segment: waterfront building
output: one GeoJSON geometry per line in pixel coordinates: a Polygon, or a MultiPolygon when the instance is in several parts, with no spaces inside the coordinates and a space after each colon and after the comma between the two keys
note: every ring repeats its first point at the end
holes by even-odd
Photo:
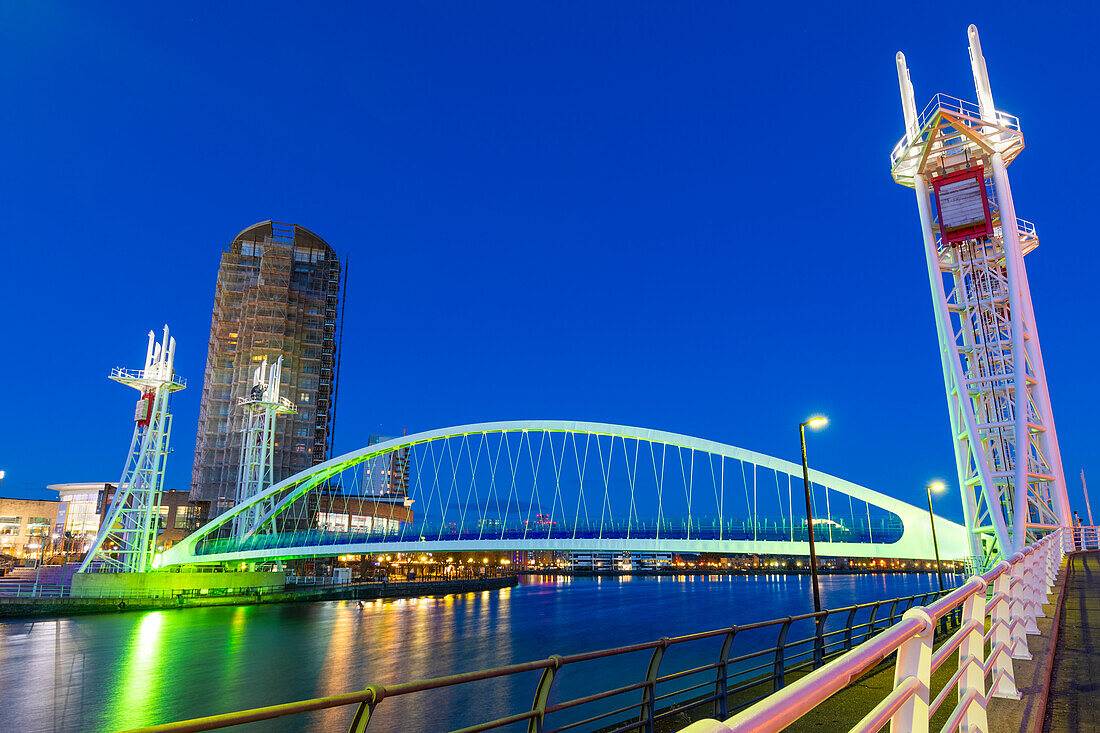
{"type": "Polygon", "coordinates": [[[0,497],[0,555],[17,558],[31,558],[38,557],[43,547],[49,543],[58,515],[59,501],[36,500],[0,497]]]}
{"type": "Polygon", "coordinates": [[[668,552],[639,552],[608,551],[604,552],[569,552],[570,563],[574,570],[595,572],[615,570],[628,571],[650,571],[670,566],[672,562],[672,554],[668,552]]]}
{"type": "Polygon", "coordinates": [[[254,368],[266,358],[270,364],[282,357],[282,395],[297,405],[297,415],[276,422],[273,475],[275,482],[326,460],[331,448],[332,419],[336,393],[337,319],[341,293],[341,266],[335,250],[319,236],[301,226],[265,221],[242,230],[223,251],[217,278],[192,473],[191,496],[195,500],[212,502],[215,514],[235,503],[245,416],[238,402],[249,394],[254,368]]]}
{"type": "Polygon", "coordinates": [[[401,498],[363,498],[338,494],[322,494],[318,498],[315,526],[326,531],[360,533],[393,533],[399,531],[402,525],[413,521],[412,501],[401,498]]]}
{"type": "MultiPolygon", "coordinates": [[[[381,461],[364,462],[362,478],[365,495],[392,498],[403,498],[408,496],[409,466],[409,447],[406,446],[386,454],[381,461]]],[[[395,439],[391,436],[371,435],[367,441],[367,446],[374,445],[395,439]]]]}
{"type": "MultiPolygon", "coordinates": [[[[53,503],[59,507],[55,510],[54,536],[66,538],[68,552],[77,553],[85,551],[99,532],[106,510],[110,505],[118,485],[112,482],[93,482],[89,483],[72,483],[49,485],[47,489],[59,492],[59,501],[53,503]]],[[[156,550],[163,551],[185,537],[204,523],[208,517],[209,502],[192,500],[188,491],[171,490],[161,492],[157,533],[156,550]]]]}

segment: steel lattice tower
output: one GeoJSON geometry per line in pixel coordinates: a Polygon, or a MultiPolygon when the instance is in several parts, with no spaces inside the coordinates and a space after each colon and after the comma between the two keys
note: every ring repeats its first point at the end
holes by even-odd
{"type": "Polygon", "coordinates": [[[170,395],[185,388],[184,380],[176,377],[173,370],[175,343],[166,324],[161,344],[155,343],[154,333],[150,330],[144,368],[140,370],[113,369],[110,379],[136,389],[142,394],[136,407],[134,432],[124,470],[94,543],[80,567],[79,572],[88,571],[95,562],[95,569],[110,572],[145,572],[152,569],[160,516],[160,500],[171,431],[170,395]]]}
{"type": "MultiPolygon", "coordinates": [[[[275,439],[275,423],[278,415],[297,414],[297,407],[286,398],[280,397],[281,375],[283,358],[280,356],[274,366],[269,368],[266,356],[253,372],[253,383],[249,394],[239,399],[238,404],[246,413],[246,423],[243,431],[241,457],[236,502],[240,504],[274,484],[273,472],[275,439]]],[[[238,516],[234,522],[234,535],[243,536],[255,528],[257,524],[274,506],[274,501],[270,499],[250,507],[248,511],[238,516]]],[[[266,526],[268,532],[275,532],[273,524],[269,522],[266,526]]]]}
{"type": "Polygon", "coordinates": [[[896,55],[906,134],[891,153],[892,175],[897,182],[916,190],[965,519],[971,530],[971,553],[985,563],[1013,554],[1050,529],[1070,524],[1069,506],[1036,323],[1023,256],[1039,245],[1034,225],[1016,217],[1006,167],[1024,147],[1017,117],[996,111],[976,27],[969,26],[970,59],[979,104],[937,94],[918,116],[904,54],[896,55]]]}

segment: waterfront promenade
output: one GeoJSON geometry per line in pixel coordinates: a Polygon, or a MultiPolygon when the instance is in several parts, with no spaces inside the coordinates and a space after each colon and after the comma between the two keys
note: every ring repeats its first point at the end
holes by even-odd
{"type": "Polygon", "coordinates": [[[1082,552],[1070,556],[1065,573],[1065,589],[1057,639],[1057,645],[1047,700],[1044,731],[1079,731],[1086,733],[1100,732],[1100,552],[1082,552]]]}
{"type": "Polygon", "coordinates": [[[78,597],[60,596],[59,592],[68,588],[50,589],[43,596],[33,597],[0,594],[0,619],[21,619],[69,616],[82,614],[181,609],[215,606],[233,606],[314,601],[389,599],[494,590],[517,585],[518,575],[490,573],[486,576],[440,578],[419,580],[395,579],[384,581],[369,581],[331,585],[295,585],[248,589],[242,592],[221,595],[196,593],[99,597],[78,597]]]}

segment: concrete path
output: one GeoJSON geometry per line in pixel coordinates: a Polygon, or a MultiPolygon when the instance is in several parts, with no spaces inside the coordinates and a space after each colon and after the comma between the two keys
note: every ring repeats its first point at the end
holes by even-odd
{"type": "Polygon", "coordinates": [[[1065,731],[1100,732],[1100,552],[1085,552],[1072,555],[1068,558],[1063,606],[1053,672],[1047,703],[1044,730],[1053,733],[1065,731]]]}

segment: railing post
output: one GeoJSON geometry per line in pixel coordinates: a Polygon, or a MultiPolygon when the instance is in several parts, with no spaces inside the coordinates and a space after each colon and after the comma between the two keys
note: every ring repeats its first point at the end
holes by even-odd
{"type": "Polygon", "coordinates": [[[961,623],[971,626],[958,649],[958,657],[961,674],[958,685],[958,696],[960,701],[971,693],[977,693],[976,702],[969,705],[962,719],[961,731],[988,731],[989,727],[986,706],[985,673],[985,646],[984,633],[986,609],[986,582],[979,577],[983,586],[971,594],[963,603],[961,623]]]}
{"type": "Polygon", "coordinates": [[[643,722],[646,733],[654,733],[655,705],[656,691],[655,687],[659,672],[659,668],[664,652],[669,643],[668,637],[662,637],[659,641],[659,646],[655,647],[647,669],[646,682],[643,693],[640,722],[643,722]]]}
{"type": "Polygon", "coordinates": [[[1038,635],[1039,631],[1036,620],[1039,616],[1043,616],[1039,594],[1039,580],[1036,565],[1035,551],[1031,551],[1025,558],[1023,571],[1025,580],[1024,584],[1026,621],[1025,634],[1038,635]]]}
{"type": "Polygon", "coordinates": [[[846,621],[845,640],[845,644],[844,648],[846,652],[852,650],[853,636],[853,630],[854,620],[858,610],[858,606],[854,606],[849,613],[846,621]]]}
{"type": "Polygon", "coordinates": [[[904,642],[898,649],[894,680],[894,689],[908,679],[916,679],[918,683],[917,691],[907,700],[891,719],[891,733],[927,733],[929,728],[929,691],[932,650],[935,624],[924,608],[914,608],[904,613],[902,621],[912,618],[922,621],[922,629],[904,642]]]}
{"type": "Polygon", "coordinates": [[[545,667],[537,685],[531,710],[536,713],[536,717],[530,719],[528,726],[528,733],[542,733],[545,721],[545,711],[550,691],[556,675],[556,671],[561,667],[562,659],[561,655],[550,655],[551,666],[545,667]]]}
{"type": "MultiPolygon", "coordinates": [[[[1047,573],[1043,559],[1043,547],[1037,547],[1030,555],[1031,562],[1030,566],[1032,579],[1032,595],[1034,618],[1045,617],[1042,607],[1044,603],[1048,602],[1049,588],[1047,584],[1047,573]]],[[[1038,627],[1034,633],[1038,633],[1038,627]]]]}
{"type": "Polygon", "coordinates": [[[830,611],[824,609],[815,620],[814,662],[813,669],[817,669],[823,665],[824,655],[824,626],[830,611]]]}
{"type": "Polygon", "coordinates": [[[994,657],[992,668],[992,686],[990,696],[1019,700],[1020,696],[1014,681],[1014,668],[1012,663],[1014,644],[1012,632],[1010,607],[1011,603],[1011,569],[1004,560],[999,564],[1005,566],[1003,570],[994,580],[994,595],[1004,595],[993,606],[991,618],[991,653],[994,657]],[[1002,644],[1005,650],[998,654],[997,650],[1002,644]]]}
{"type": "Polygon", "coordinates": [[[365,700],[360,704],[351,722],[349,729],[349,733],[365,733],[374,709],[385,695],[385,687],[367,687],[365,691],[370,693],[370,700],[365,700]]]}
{"type": "Polygon", "coordinates": [[[1029,651],[1026,638],[1027,621],[1026,616],[1023,558],[1022,553],[1018,553],[1011,558],[1010,579],[1010,631],[1012,639],[1011,656],[1014,659],[1030,660],[1032,657],[1029,651]]]}
{"type": "Polygon", "coordinates": [[[1052,592],[1057,579],[1059,564],[1059,554],[1058,547],[1061,543],[1061,534],[1062,530],[1056,530],[1054,534],[1049,538],[1045,548],[1048,561],[1048,572],[1047,576],[1048,584],[1048,594],[1052,592]]]}
{"type": "Polygon", "coordinates": [[[773,669],[773,692],[782,689],[785,685],[784,671],[785,667],[785,642],[788,632],[793,620],[791,617],[787,617],[781,627],[777,639],[774,664],[773,669]]]}
{"type": "Polygon", "coordinates": [[[877,614],[881,604],[881,602],[876,602],[872,609],[870,616],[866,633],[865,633],[863,641],[869,640],[875,634],[875,626],[877,614]]]}
{"type": "Polygon", "coordinates": [[[724,638],[719,657],[715,693],[716,697],[714,709],[716,718],[721,719],[728,717],[728,662],[735,636],[738,630],[737,626],[732,626],[724,638]]]}

